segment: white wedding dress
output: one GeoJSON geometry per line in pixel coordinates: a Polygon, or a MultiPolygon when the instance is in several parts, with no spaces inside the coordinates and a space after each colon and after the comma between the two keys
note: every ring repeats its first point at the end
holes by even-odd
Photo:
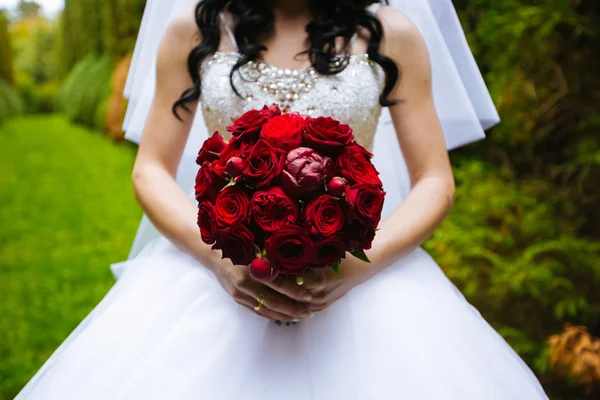
{"type": "MultiPolygon", "coordinates": [[[[456,289],[426,252],[419,248],[346,295],[328,309],[294,326],[279,326],[234,303],[211,272],[160,236],[147,245],[136,257],[118,266],[119,280],[101,302],[60,347],[16,398],[20,400],[136,400],[140,399],[285,400],[533,400],[548,399],[531,370],[456,289]]],[[[337,76],[320,76],[311,69],[283,70],[259,62],[244,66],[234,81],[242,97],[234,95],[228,77],[237,53],[217,53],[202,64],[203,91],[200,105],[209,132],[220,131],[242,111],[275,102],[301,113],[332,116],[352,125],[358,141],[372,149],[381,108],[378,102],[384,72],[364,55],[352,55],[348,67],[337,76]]]]}

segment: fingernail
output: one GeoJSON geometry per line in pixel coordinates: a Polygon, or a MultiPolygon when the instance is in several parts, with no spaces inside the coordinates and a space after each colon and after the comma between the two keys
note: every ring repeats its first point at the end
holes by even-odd
{"type": "Polygon", "coordinates": [[[313,315],[314,314],[310,311],[308,311],[302,314],[303,319],[304,318],[311,318],[313,315]]]}
{"type": "Polygon", "coordinates": [[[306,301],[312,301],[312,295],[310,294],[305,294],[303,298],[305,302],[306,301]]]}
{"type": "Polygon", "coordinates": [[[300,319],[296,318],[291,321],[294,323],[300,322],[300,319]]]}

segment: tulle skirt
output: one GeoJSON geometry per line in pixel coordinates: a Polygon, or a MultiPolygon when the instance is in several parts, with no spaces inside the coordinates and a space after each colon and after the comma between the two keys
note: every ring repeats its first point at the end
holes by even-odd
{"type": "Polygon", "coordinates": [[[418,249],[367,282],[353,290],[328,309],[296,325],[279,326],[258,316],[238,305],[227,295],[211,272],[162,238],[149,245],[137,258],[120,265],[122,276],[102,301],[59,348],[18,396],[18,400],[118,399],[305,400],[363,400],[367,399],[438,400],[534,400],[547,398],[533,373],[508,345],[486,322],[449,281],[427,253],[418,249]]]}

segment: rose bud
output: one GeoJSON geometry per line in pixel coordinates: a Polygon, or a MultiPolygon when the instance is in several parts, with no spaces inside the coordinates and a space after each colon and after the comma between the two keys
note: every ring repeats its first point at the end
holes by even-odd
{"type": "Polygon", "coordinates": [[[307,194],[321,189],[324,181],[333,174],[335,167],[332,159],[321,155],[311,148],[299,147],[288,154],[284,171],[282,175],[281,184],[283,188],[290,196],[299,197],[303,194],[307,194]]]}
{"type": "Polygon", "coordinates": [[[239,157],[231,157],[227,162],[226,166],[226,170],[229,176],[234,178],[240,175],[242,172],[244,168],[244,161],[239,157]]]}
{"type": "Polygon", "coordinates": [[[278,270],[267,260],[263,258],[256,258],[249,264],[249,271],[251,276],[256,280],[260,282],[270,282],[277,278],[278,274],[278,270]]]}
{"type": "Polygon", "coordinates": [[[327,190],[330,195],[339,198],[344,196],[346,188],[347,185],[345,180],[343,178],[339,177],[335,177],[328,183],[327,188],[327,190]]]}
{"type": "Polygon", "coordinates": [[[268,107],[265,105],[263,109],[264,110],[266,110],[268,115],[270,118],[281,115],[282,114],[280,109],[278,105],[276,104],[272,104],[272,105],[268,107]]]}

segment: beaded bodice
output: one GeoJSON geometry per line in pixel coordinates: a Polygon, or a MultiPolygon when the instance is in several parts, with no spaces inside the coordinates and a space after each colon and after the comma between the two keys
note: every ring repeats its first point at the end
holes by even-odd
{"type": "Polygon", "coordinates": [[[370,150],[381,111],[379,99],[384,83],[384,73],[380,66],[370,60],[367,55],[351,55],[348,64],[344,70],[334,75],[320,75],[311,67],[297,70],[276,68],[263,62],[251,62],[241,67],[233,76],[233,83],[241,96],[237,95],[231,86],[229,76],[239,54],[235,52],[218,52],[204,60],[201,69],[202,88],[201,101],[201,109],[209,132],[219,131],[223,136],[228,136],[225,127],[247,110],[261,108],[265,105],[278,104],[284,111],[313,116],[329,116],[349,125],[353,128],[356,140],[370,150]]]}

